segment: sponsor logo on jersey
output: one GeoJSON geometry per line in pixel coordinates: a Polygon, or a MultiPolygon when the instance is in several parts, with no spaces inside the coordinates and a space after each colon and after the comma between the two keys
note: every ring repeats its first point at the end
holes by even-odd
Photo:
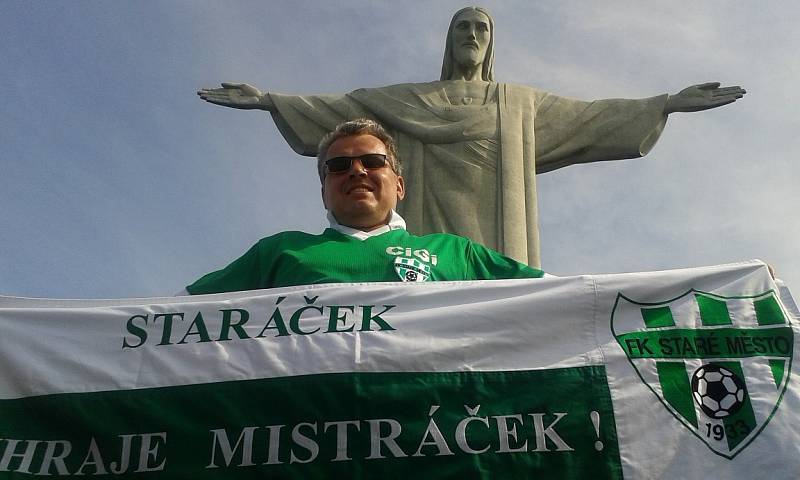
{"type": "Polygon", "coordinates": [[[438,262],[438,256],[430,253],[427,249],[413,249],[409,247],[396,246],[386,247],[386,253],[393,256],[403,256],[409,258],[415,258],[420,261],[425,263],[429,263],[434,266],[436,266],[438,262]]]}

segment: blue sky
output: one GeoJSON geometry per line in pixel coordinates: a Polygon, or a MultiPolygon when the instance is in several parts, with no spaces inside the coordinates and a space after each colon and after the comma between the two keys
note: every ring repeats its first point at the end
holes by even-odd
{"type": "MultiPolygon", "coordinates": [[[[0,295],[75,298],[143,297],[173,294],[202,274],[227,264],[263,236],[286,229],[320,232],[325,224],[313,159],[297,156],[282,139],[268,114],[220,108],[198,100],[195,90],[237,80],[280,93],[342,93],[358,88],[438,79],[448,19],[464,3],[451,1],[382,3],[365,1],[227,2],[27,2],[6,0],[0,23],[0,81],[5,91],[0,124],[0,295]]],[[[558,275],[656,270],[715,264],[758,258],[771,262],[790,288],[800,289],[800,270],[796,254],[800,225],[798,86],[800,82],[800,36],[795,25],[800,9],[795,2],[586,1],[483,2],[496,19],[496,79],[533,86],[574,98],[637,98],[676,92],[690,84],[713,81],[746,87],[748,95],[733,105],[702,113],[672,115],[658,145],[643,159],[567,167],[538,177],[544,269],[558,275]]]]}

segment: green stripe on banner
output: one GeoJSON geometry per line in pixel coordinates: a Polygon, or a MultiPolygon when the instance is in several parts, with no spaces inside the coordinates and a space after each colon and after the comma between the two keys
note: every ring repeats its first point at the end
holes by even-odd
{"type": "MultiPolygon", "coordinates": [[[[742,442],[752,430],[756,428],[756,422],[754,413],[748,392],[744,399],[743,405],[736,413],[724,418],[723,422],[727,441],[729,448],[732,449],[742,442]]],[[[716,364],[728,369],[735,374],[741,379],[745,379],[742,368],[741,362],[713,362],[716,364]]]]}
{"type": "Polygon", "coordinates": [[[674,362],[660,361],[656,363],[658,375],[664,398],[674,409],[690,423],[697,428],[697,419],[691,394],[691,388],[688,376],[684,362],[674,362]]]}
{"type": "Polygon", "coordinates": [[[730,317],[726,301],[717,299],[704,295],[694,294],[699,307],[700,314],[702,325],[706,326],[729,325],[732,323],[730,317]]]}
{"type": "Polygon", "coordinates": [[[121,474],[115,478],[243,479],[248,478],[521,478],[618,479],[622,477],[613,410],[604,366],[590,366],[545,370],[497,372],[320,374],[307,376],[84,394],[61,394],[0,401],[0,478],[17,478],[20,471],[36,474],[121,474]]]}
{"type": "Polygon", "coordinates": [[[646,326],[648,328],[667,327],[675,325],[671,310],[669,306],[662,306],[664,307],[646,308],[641,308],[641,313],[646,326]]]}
{"type": "Polygon", "coordinates": [[[754,302],[755,309],[758,325],[768,325],[785,324],[787,323],[783,313],[773,294],[754,302]]]}
{"type": "Polygon", "coordinates": [[[786,364],[786,360],[776,359],[770,359],[768,363],[776,386],[776,388],[780,388],[782,381],[785,369],[786,364]]]}

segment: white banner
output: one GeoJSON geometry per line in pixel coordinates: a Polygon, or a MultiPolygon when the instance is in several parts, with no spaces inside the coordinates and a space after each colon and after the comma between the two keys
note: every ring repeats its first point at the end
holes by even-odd
{"type": "MultiPolygon", "coordinates": [[[[146,442],[141,430],[140,463],[123,469],[119,451],[116,463],[101,459],[102,435],[125,439],[126,431],[102,432],[105,424],[124,429],[124,417],[139,414],[124,402],[109,409],[120,416],[77,428],[92,441],[62,437],[35,422],[38,402],[52,401],[67,413],[72,402],[125,392],[126,398],[151,399],[171,389],[263,381],[267,390],[288,379],[329,379],[352,374],[384,379],[396,386],[414,384],[403,375],[410,373],[424,377],[455,372],[456,393],[433,394],[421,415],[427,423],[453,394],[463,416],[485,414],[491,440],[473,440],[463,421],[423,431],[406,445],[397,431],[397,445],[384,442],[397,465],[413,467],[418,457],[498,455],[497,466],[514,475],[556,472],[565,479],[586,476],[594,455],[603,455],[610,477],[637,478],[762,478],[796,478],[800,468],[800,390],[793,356],[798,350],[798,310],[787,289],[776,286],[762,262],[671,271],[526,280],[318,285],[191,297],[106,300],[64,300],[0,297],[0,409],[33,415],[25,422],[0,415],[0,474],[114,474],[174,471],[173,476],[199,478],[202,472],[233,478],[255,478],[273,472],[279,477],[303,474],[298,447],[316,442],[318,449],[307,447],[309,464],[326,456],[321,423],[303,436],[292,433],[286,452],[276,445],[260,462],[248,457],[246,446],[268,421],[253,416],[253,427],[222,427],[225,416],[210,420],[197,440],[202,456],[196,473],[171,450],[179,433],[160,426],[146,442]],[[515,375],[533,375],[536,384],[508,383],[543,399],[538,411],[521,402],[489,412],[493,396],[470,390],[472,382],[490,382],[515,375]],[[581,376],[600,393],[568,395],[575,406],[560,408],[559,389],[581,376]],[[570,470],[569,455],[585,455],[586,465],[570,470]],[[603,411],[603,396],[610,397],[610,409],[603,411]]],[[[380,431],[367,433],[363,459],[341,448],[345,429],[324,468],[366,468],[378,468],[380,431]]],[[[350,415],[359,433],[378,423],[359,415],[359,403],[371,400],[356,392],[351,410],[329,415],[350,415]]],[[[399,418],[406,413],[386,412],[386,418],[399,418]]],[[[398,419],[404,433],[414,430],[398,419]]]]}

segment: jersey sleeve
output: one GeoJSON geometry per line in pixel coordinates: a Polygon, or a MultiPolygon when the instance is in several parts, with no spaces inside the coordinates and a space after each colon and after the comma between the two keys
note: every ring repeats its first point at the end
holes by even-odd
{"type": "Polygon", "coordinates": [[[542,270],[536,269],[505,256],[493,250],[473,242],[469,242],[467,255],[468,265],[475,279],[480,280],[505,279],[538,278],[543,277],[544,273],[542,270]]]}
{"type": "Polygon", "coordinates": [[[219,293],[258,289],[269,287],[262,284],[261,274],[262,270],[259,244],[256,244],[240,257],[223,269],[209,273],[185,288],[191,295],[219,293]]]}

